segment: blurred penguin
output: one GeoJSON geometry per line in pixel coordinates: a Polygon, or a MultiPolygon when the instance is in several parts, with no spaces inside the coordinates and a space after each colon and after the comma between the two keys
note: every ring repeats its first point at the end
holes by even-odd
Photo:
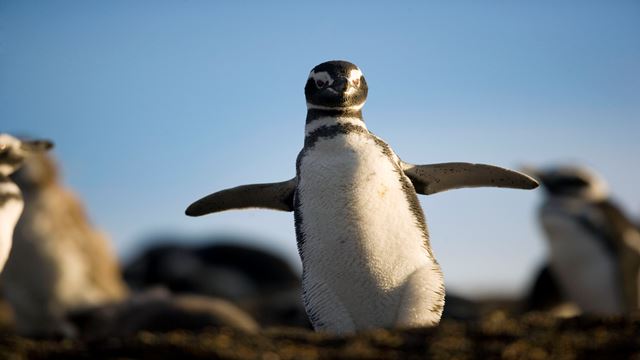
{"type": "Polygon", "coordinates": [[[559,293],[563,298],[572,302],[584,313],[603,315],[619,315],[637,311],[639,306],[640,256],[640,233],[632,222],[610,198],[606,184],[598,175],[585,167],[571,166],[558,166],[544,169],[529,168],[525,171],[539,180],[546,191],[546,198],[539,212],[539,218],[548,240],[549,252],[548,270],[543,269],[535,284],[534,290],[529,299],[539,303],[545,303],[545,294],[539,293],[545,289],[556,298],[559,293]]]}
{"type": "Polygon", "coordinates": [[[77,308],[122,300],[128,293],[120,273],[117,261],[106,237],[91,225],[79,200],[60,184],[55,162],[49,156],[41,155],[29,159],[21,170],[15,173],[12,178],[22,191],[26,203],[23,214],[15,229],[14,246],[2,277],[2,286],[4,294],[14,310],[17,330],[20,334],[32,336],[73,336],[74,330],[65,319],[67,312],[77,308]]]}
{"type": "Polygon", "coordinates": [[[165,237],[151,240],[155,244],[127,265],[124,271],[125,279],[133,289],[143,289],[150,286],[162,285],[175,293],[195,293],[204,295],[217,296],[235,300],[261,292],[267,292],[295,286],[299,283],[299,278],[288,263],[279,257],[266,251],[241,244],[234,244],[229,241],[220,244],[218,239],[207,240],[205,245],[184,245],[185,242],[192,243],[183,239],[165,237]]]}
{"type": "Polygon", "coordinates": [[[277,325],[310,327],[302,302],[299,276],[283,258],[266,251],[238,243],[237,239],[213,238],[187,241],[183,238],[165,238],[153,239],[152,242],[158,244],[148,249],[126,266],[124,273],[126,280],[133,289],[140,290],[155,286],[163,286],[177,294],[195,294],[222,298],[234,302],[250,313],[264,326],[273,326],[277,325]],[[192,243],[205,243],[205,245],[184,245],[185,242],[192,243]]]}
{"type": "Polygon", "coordinates": [[[9,176],[22,166],[26,158],[36,152],[46,151],[54,145],[48,141],[22,141],[8,134],[0,133],[0,271],[3,269],[12,246],[12,239],[15,226],[23,210],[24,204],[24,199],[18,187],[11,180],[9,176]]]}

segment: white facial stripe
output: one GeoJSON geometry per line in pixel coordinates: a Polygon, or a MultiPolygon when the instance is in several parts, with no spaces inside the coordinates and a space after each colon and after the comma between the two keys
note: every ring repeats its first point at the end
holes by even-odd
{"type": "Polygon", "coordinates": [[[309,78],[313,79],[315,81],[322,81],[328,83],[328,86],[332,84],[334,80],[333,79],[329,74],[328,72],[324,71],[319,72],[311,71],[309,78]]]}
{"type": "Polygon", "coordinates": [[[348,77],[349,81],[352,82],[361,78],[363,75],[361,71],[361,70],[356,68],[356,69],[351,70],[348,77]]]}
{"type": "Polygon", "coordinates": [[[356,88],[359,87],[359,82],[362,76],[362,73],[358,68],[351,70],[348,77],[349,85],[348,90],[347,88],[346,94],[351,94],[355,92],[356,92],[356,88]]]}
{"type": "Polygon", "coordinates": [[[330,107],[312,104],[307,102],[307,108],[309,109],[324,110],[340,110],[344,111],[345,110],[356,111],[360,110],[364,106],[365,102],[364,102],[360,104],[351,106],[343,107],[330,107]]]}
{"type": "MultiPolygon", "coordinates": [[[[321,81],[328,82],[330,86],[333,82],[333,79],[328,72],[324,71],[319,72],[311,71],[309,77],[315,81],[321,81]]],[[[353,69],[349,72],[348,79],[351,84],[355,81],[360,79],[363,75],[360,69],[353,69]]]]}
{"type": "Polygon", "coordinates": [[[366,125],[361,119],[353,117],[325,117],[314,120],[310,123],[306,125],[305,130],[306,135],[308,135],[315,130],[323,126],[330,126],[340,124],[348,124],[358,126],[367,129],[366,125]]]}

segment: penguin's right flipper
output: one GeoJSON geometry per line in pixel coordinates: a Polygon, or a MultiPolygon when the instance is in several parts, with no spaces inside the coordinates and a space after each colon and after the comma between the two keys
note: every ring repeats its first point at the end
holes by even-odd
{"type": "Polygon", "coordinates": [[[201,216],[211,213],[234,209],[257,208],[262,208],[285,211],[293,211],[293,195],[297,182],[296,178],[283,182],[245,185],[219,191],[209,195],[191,204],[185,211],[186,215],[191,216],[201,216]]]}
{"type": "Polygon", "coordinates": [[[415,165],[401,161],[402,169],[412,182],[417,193],[427,195],[458,188],[481,187],[494,187],[524,189],[533,189],[538,187],[538,182],[532,178],[524,174],[511,170],[495,166],[483,164],[461,163],[446,163],[423,165],[415,165]]]}

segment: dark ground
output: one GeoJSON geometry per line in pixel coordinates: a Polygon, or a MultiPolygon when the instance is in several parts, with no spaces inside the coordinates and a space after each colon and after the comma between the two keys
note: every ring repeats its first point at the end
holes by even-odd
{"type": "Polygon", "coordinates": [[[541,313],[532,313],[519,317],[512,317],[501,311],[495,311],[476,321],[445,320],[435,329],[375,330],[348,337],[337,337],[294,328],[278,328],[268,329],[258,334],[248,334],[226,329],[216,329],[195,333],[176,331],[164,334],[143,332],[131,337],[113,338],[89,343],[69,340],[55,341],[43,341],[21,338],[4,331],[0,336],[0,359],[206,359],[327,359],[331,358],[352,359],[549,359],[640,359],[640,318],[589,318],[557,319],[541,313]]]}

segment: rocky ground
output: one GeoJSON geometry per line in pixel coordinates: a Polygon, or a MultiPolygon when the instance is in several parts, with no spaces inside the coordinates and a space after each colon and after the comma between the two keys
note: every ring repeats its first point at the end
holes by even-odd
{"type": "Polygon", "coordinates": [[[190,359],[350,359],[545,359],[640,359],[640,319],[578,317],[570,319],[557,319],[541,313],[532,313],[517,318],[501,311],[495,311],[475,321],[444,320],[436,329],[377,330],[346,337],[337,337],[294,328],[278,328],[268,329],[257,334],[248,334],[226,329],[214,329],[196,333],[177,331],[162,334],[143,332],[131,337],[113,338],[90,342],[71,340],[52,341],[20,338],[6,331],[0,335],[0,359],[190,359]]]}

